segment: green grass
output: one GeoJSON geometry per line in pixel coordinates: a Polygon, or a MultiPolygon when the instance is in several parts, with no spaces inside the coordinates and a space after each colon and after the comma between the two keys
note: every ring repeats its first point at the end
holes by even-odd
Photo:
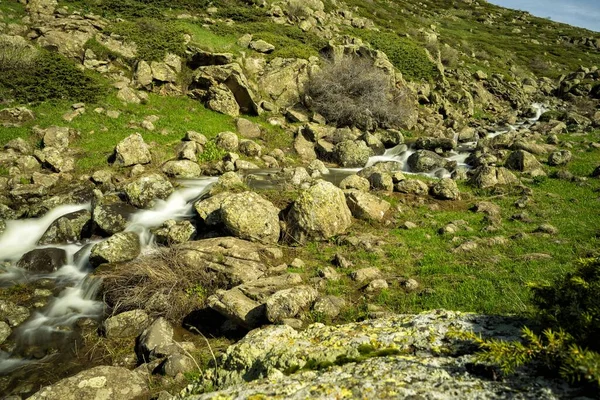
{"type": "Polygon", "coordinates": [[[191,44],[205,50],[217,52],[232,52],[236,53],[242,48],[237,45],[237,37],[234,35],[218,35],[196,23],[190,22],[179,22],[178,26],[192,36],[191,44]]]}

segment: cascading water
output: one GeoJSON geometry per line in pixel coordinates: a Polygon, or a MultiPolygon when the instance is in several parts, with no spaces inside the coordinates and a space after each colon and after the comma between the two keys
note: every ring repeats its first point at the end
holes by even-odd
{"type": "MultiPolygon", "coordinates": [[[[46,347],[51,344],[56,347],[69,342],[75,323],[82,318],[99,318],[103,311],[103,302],[95,300],[101,281],[88,277],[91,270],[88,260],[92,246],[101,240],[87,240],[80,243],[72,243],[51,246],[65,251],[67,262],[56,271],[48,274],[33,274],[17,267],[16,262],[26,253],[32,250],[50,247],[36,244],[52,223],[59,217],[77,211],[90,209],[90,204],[59,206],[41,218],[12,221],[6,222],[6,230],[0,237],[0,261],[8,262],[4,273],[0,274],[0,285],[5,287],[42,279],[49,279],[55,282],[56,286],[63,288],[59,295],[55,297],[43,308],[35,312],[12,333],[16,343],[15,354],[0,351],[0,374],[6,374],[33,361],[29,358],[19,357],[18,352],[27,347],[46,347]]],[[[193,217],[193,202],[204,194],[217,178],[199,178],[201,179],[181,181],[182,188],[174,193],[166,200],[156,200],[154,207],[148,210],[141,210],[131,216],[126,230],[138,233],[144,251],[148,251],[152,248],[154,240],[150,230],[161,225],[169,219],[181,220],[193,217]]],[[[35,362],[45,362],[47,357],[35,362]]]]}

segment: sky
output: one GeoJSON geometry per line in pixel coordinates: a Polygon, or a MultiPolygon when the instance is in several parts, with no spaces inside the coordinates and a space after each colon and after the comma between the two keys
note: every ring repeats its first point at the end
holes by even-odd
{"type": "Polygon", "coordinates": [[[494,4],[513,9],[527,11],[536,16],[544,18],[549,17],[554,21],[563,22],[572,25],[586,28],[600,33],[600,0],[488,0],[488,2],[494,4]]]}

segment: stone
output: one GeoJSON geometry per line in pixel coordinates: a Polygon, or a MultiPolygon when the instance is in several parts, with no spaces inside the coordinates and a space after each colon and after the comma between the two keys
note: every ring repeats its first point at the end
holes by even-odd
{"type": "Polygon", "coordinates": [[[357,175],[350,175],[342,180],[338,186],[343,190],[359,190],[364,192],[368,192],[370,188],[370,181],[365,178],[361,177],[357,175]]]}
{"type": "Polygon", "coordinates": [[[206,199],[198,201],[194,205],[194,207],[201,220],[205,225],[209,226],[213,226],[217,225],[221,223],[221,205],[225,199],[226,199],[232,194],[225,191],[212,196],[206,199]]]}
{"type": "Polygon", "coordinates": [[[10,327],[6,322],[2,321],[0,321],[0,344],[3,344],[6,340],[11,335],[12,331],[10,327]]]}
{"type": "Polygon", "coordinates": [[[318,178],[329,173],[329,171],[322,161],[318,160],[314,160],[309,163],[309,164],[306,169],[309,174],[311,178],[318,178]]]}
{"type": "Polygon", "coordinates": [[[75,212],[69,213],[62,216],[55,220],[44,233],[38,242],[38,244],[42,245],[64,243],[75,242],[85,237],[91,235],[92,226],[91,225],[92,216],[90,212],[86,210],[81,210],[75,212]]]}
{"type": "Polygon", "coordinates": [[[302,133],[298,133],[295,138],[293,145],[296,152],[304,162],[311,162],[317,158],[317,154],[315,151],[315,144],[312,142],[306,139],[302,133]]]}
{"type": "Polygon", "coordinates": [[[346,305],[346,301],[342,298],[331,295],[321,297],[316,300],[312,308],[312,311],[319,314],[329,318],[333,318],[337,317],[346,305]]]}
{"type": "Polygon", "coordinates": [[[287,233],[295,243],[302,244],[309,240],[326,240],[338,234],[344,233],[352,223],[351,212],[347,205],[343,191],[331,183],[320,180],[301,193],[291,207],[287,217],[287,233]]]}
{"type": "Polygon", "coordinates": [[[166,220],[161,227],[153,229],[152,232],[155,236],[156,242],[163,245],[170,246],[175,243],[184,243],[193,239],[197,232],[193,224],[189,221],[185,220],[184,221],[166,220]]]}
{"type": "Polygon", "coordinates": [[[164,62],[152,61],[150,65],[153,79],[160,82],[174,82],[178,79],[175,71],[174,71],[164,62]]]}
{"type": "Polygon", "coordinates": [[[236,121],[237,130],[241,136],[245,138],[252,139],[260,138],[262,134],[260,125],[252,122],[244,118],[238,118],[236,121]]]}
{"type": "Polygon", "coordinates": [[[215,144],[222,149],[227,151],[234,152],[238,150],[239,142],[237,135],[232,132],[226,131],[218,134],[215,140],[215,144]]]}
{"type": "Polygon", "coordinates": [[[251,329],[261,325],[265,319],[265,305],[246,296],[239,288],[234,288],[229,290],[219,290],[213,295],[208,298],[207,303],[210,308],[232,320],[239,325],[251,329]]]}
{"type": "Polygon", "coordinates": [[[355,281],[359,283],[363,283],[368,281],[372,281],[376,279],[381,279],[382,275],[380,270],[375,267],[370,267],[366,268],[360,269],[351,273],[351,278],[355,281]]]}
{"type": "Polygon", "coordinates": [[[506,167],[512,170],[527,172],[533,171],[542,167],[541,163],[537,159],[534,155],[530,153],[523,150],[518,150],[511,153],[505,163],[506,167]]]}
{"type": "Polygon", "coordinates": [[[438,181],[432,185],[430,190],[430,194],[434,197],[441,200],[456,200],[460,198],[460,192],[457,185],[455,181],[449,178],[443,178],[438,181]]]}
{"type": "Polygon", "coordinates": [[[153,81],[152,70],[149,64],[146,61],[142,60],[138,62],[135,74],[135,78],[139,85],[145,87],[149,87],[153,81]]]}
{"type": "Polygon", "coordinates": [[[397,183],[394,187],[395,191],[406,194],[419,195],[424,195],[428,193],[429,187],[422,181],[418,179],[407,179],[397,183]]]}
{"type": "Polygon", "coordinates": [[[334,154],[338,164],[343,167],[357,168],[365,166],[369,159],[374,154],[372,149],[368,147],[366,143],[362,140],[356,141],[347,140],[335,145],[334,154]]]}
{"type": "Polygon", "coordinates": [[[137,210],[136,208],[124,202],[116,195],[110,195],[102,196],[99,191],[94,194],[99,194],[100,197],[95,198],[92,204],[92,218],[95,224],[104,232],[109,235],[111,235],[123,231],[127,226],[130,218],[137,210]]]}
{"type": "Polygon", "coordinates": [[[194,142],[202,146],[204,146],[207,144],[208,140],[205,135],[202,134],[198,132],[192,131],[187,131],[185,136],[185,140],[194,142]]]}
{"type": "Polygon", "coordinates": [[[265,311],[267,319],[273,323],[279,322],[284,319],[296,317],[302,310],[306,310],[313,304],[319,294],[315,289],[308,286],[298,286],[289,289],[285,289],[277,292],[268,299],[265,304],[266,309],[265,311]]]}
{"type": "Polygon", "coordinates": [[[117,96],[118,99],[127,104],[141,104],[142,101],[139,96],[137,92],[133,89],[127,86],[125,86],[118,91],[117,96]]]}
{"type": "Polygon", "coordinates": [[[318,269],[317,274],[322,278],[328,281],[330,281],[335,282],[340,280],[341,278],[340,274],[333,268],[328,266],[318,269]]]}
{"type": "Polygon", "coordinates": [[[233,117],[239,116],[240,112],[240,108],[233,93],[231,91],[225,84],[220,84],[215,86],[211,86],[208,91],[206,105],[206,107],[214,111],[233,117]]]}
{"type": "Polygon", "coordinates": [[[115,234],[109,238],[101,242],[94,245],[91,250],[89,263],[96,267],[105,263],[113,263],[130,261],[134,259],[140,254],[141,250],[140,240],[137,234],[133,232],[123,232],[115,234]]]}
{"type": "Polygon", "coordinates": [[[548,158],[548,164],[552,166],[556,166],[565,165],[571,161],[572,157],[572,153],[568,150],[560,150],[562,151],[557,151],[550,154],[548,158]]]}
{"type": "Polygon", "coordinates": [[[196,161],[199,153],[203,152],[202,146],[192,141],[185,141],[180,143],[177,147],[177,158],[181,160],[185,160],[196,161]]]}
{"type": "Polygon", "coordinates": [[[120,338],[135,337],[139,336],[146,327],[151,323],[148,314],[144,311],[138,309],[124,312],[108,318],[102,323],[102,328],[104,335],[108,338],[120,338]]]}
{"type": "Polygon", "coordinates": [[[74,168],[74,159],[71,157],[66,157],[63,151],[59,149],[52,147],[45,147],[40,154],[36,151],[36,156],[42,163],[44,167],[49,169],[55,172],[71,172],[74,168]]]}
{"type": "Polygon", "coordinates": [[[11,149],[16,151],[22,154],[31,154],[33,153],[33,149],[31,145],[26,141],[22,138],[16,138],[12,140],[11,140],[7,143],[4,146],[5,149],[11,149]]]}
{"type": "Polygon", "coordinates": [[[175,354],[167,357],[166,361],[163,365],[163,371],[166,376],[175,377],[179,374],[183,374],[194,371],[198,368],[194,360],[188,356],[180,354],[175,354]]]}
{"type": "Polygon", "coordinates": [[[240,141],[238,148],[240,153],[246,156],[251,157],[260,157],[262,149],[262,147],[257,143],[251,140],[247,139],[245,140],[240,141]]]}
{"type": "Polygon", "coordinates": [[[388,288],[389,287],[387,281],[383,279],[376,279],[372,281],[365,287],[364,291],[367,293],[373,294],[374,293],[378,293],[388,288]]]}
{"type": "Polygon", "coordinates": [[[18,326],[24,322],[30,317],[30,313],[28,309],[24,306],[20,306],[12,302],[5,300],[0,299],[0,321],[6,322],[9,326],[11,328],[18,326]]]}
{"type": "Polygon", "coordinates": [[[388,130],[379,130],[374,133],[374,136],[382,142],[386,148],[393,147],[404,143],[404,137],[402,133],[397,130],[390,129],[388,130]]]}
{"type": "Polygon", "coordinates": [[[0,124],[5,125],[16,125],[18,126],[25,122],[34,121],[35,117],[32,111],[25,107],[17,107],[13,108],[5,108],[0,111],[0,124]]]}
{"type": "Polygon", "coordinates": [[[370,187],[375,190],[379,190],[388,192],[392,192],[394,189],[394,183],[392,175],[386,172],[372,172],[367,178],[370,184],[370,187]]]}
{"type": "Polygon", "coordinates": [[[249,43],[249,48],[250,48],[260,53],[268,54],[274,51],[275,50],[275,46],[263,40],[254,40],[249,43]]]}
{"type": "Polygon", "coordinates": [[[443,151],[451,151],[456,147],[457,143],[452,139],[447,138],[431,137],[421,137],[416,140],[415,145],[416,149],[423,149],[433,151],[440,149],[443,151]]]}
{"type": "Polygon", "coordinates": [[[535,232],[544,233],[551,235],[555,235],[558,234],[559,230],[551,224],[545,223],[536,228],[535,232]]]}
{"type": "Polygon", "coordinates": [[[519,182],[514,174],[505,168],[500,168],[484,165],[475,169],[471,174],[469,179],[469,183],[474,186],[480,188],[486,188],[493,187],[497,185],[507,185],[516,184],[519,182]]]}
{"type": "Polygon", "coordinates": [[[446,167],[447,162],[444,158],[435,153],[428,150],[418,150],[409,157],[407,161],[410,167],[412,172],[430,172],[436,169],[446,167]]]}
{"type": "Polygon", "coordinates": [[[139,208],[150,208],[155,204],[155,200],[158,199],[165,200],[172,194],[174,189],[170,181],[159,174],[154,173],[137,178],[133,181],[126,184],[123,189],[127,197],[128,202],[132,205],[139,208]]]}
{"type": "Polygon", "coordinates": [[[137,346],[142,361],[148,362],[166,355],[170,350],[174,343],[174,331],[172,326],[164,317],[159,317],[143,331],[139,338],[137,346]]]}
{"type": "Polygon", "coordinates": [[[399,282],[401,287],[405,290],[409,292],[413,292],[419,288],[419,283],[414,279],[411,278],[407,279],[403,279],[399,282]]]}
{"type": "Polygon", "coordinates": [[[126,167],[138,164],[147,164],[151,162],[151,155],[148,147],[139,133],[135,133],[121,141],[115,148],[115,164],[126,167]]]}
{"type": "Polygon", "coordinates": [[[50,273],[54,272],[67,263],[67,255],[65,250],[57,248],[42,248],[40,249],[35,249],[25,253],[17,263],[17,267],[36,273],[50,273]]]}
{"type": "Polygon", "coordinates": [[[173,160],[169,161],[162,165],[161,171],[168,176],[175,178],[195,178],[201,176],[201,170],[200,166],[196,162],[189,160],[173,160]]]}
{"type": "Polygon", "coordinates": [[[264,243],[277,243],[280,235],[279,215],[279,211],[272,203],[253,192],[245,192],[230,196],[222,202],[220,212],[222,221],[227,230],[233,235],[239,238],[264,243]]]}
{"type": "Polygon", "coordinates": [[[53,126],[43,130],[43,143],[44,147],[53,147],[62,150],[66,149],[69,145],[70,132],[70,128],[53,126]]]}
{"type": "Polygon", "coordinates": [[[358,219],[378,221],[382,221],[385,215],[389,210],[391,206],[390,203],[375,196],[368,193],[355,190],[345,192],[347,204],[353,216],[358,219]]]}

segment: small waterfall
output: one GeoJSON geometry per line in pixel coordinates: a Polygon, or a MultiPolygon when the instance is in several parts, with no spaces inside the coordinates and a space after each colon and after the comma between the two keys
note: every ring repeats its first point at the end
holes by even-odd
{"type": "MultiPolygon", "coordinates": [[[[14,330],[13,335],[16,339],[18,349],[34,346],[43,348],[60,347],[69,343],[75,322],[83,318],[100,318],[103,312],[103,302],[95,299],[102,281],[88,276],[92,269],[89,263],[91,249],[100,239],[88,240],[84,242],[47,246],[36,245],[39,240],[53,222],[63,215],[82,210],[90,210],[90,204],[60,206],[50,211],[42,218],[11,221],[7,222],[5,231],[0,237],[0,259],[11,263],[0,277],[0,285],[6,286],[38,279],[50,279],[56,282],[57,286],[64,288],[57,297],[52,298],[44,308],[33,312],[29,319],[14,330]],[[16,262],[26,253],[34,249],[41,249],[51,247],[61,249],[66,252],[66,263],[53,273],[34,275],[17,267],[16,262]]],[[[162,225],[166,220],[173,219],[179,220],[191,218],[193,214],[193,203],[206,192],[217,178],[206,178],[181,181],[182,188],[176,191],[167,200],[156,200],[154,207],[148,210],[141,210],[132,215],[126,230],[138,233],[143,248],[147,249],[153,246],[154,240],[150,229],[162,225]]],[[[0,351],[0,374],[6,374],[34,361],[0,351]]],[[[45,362],[44,358],[35,362],[45,362]]]]}

